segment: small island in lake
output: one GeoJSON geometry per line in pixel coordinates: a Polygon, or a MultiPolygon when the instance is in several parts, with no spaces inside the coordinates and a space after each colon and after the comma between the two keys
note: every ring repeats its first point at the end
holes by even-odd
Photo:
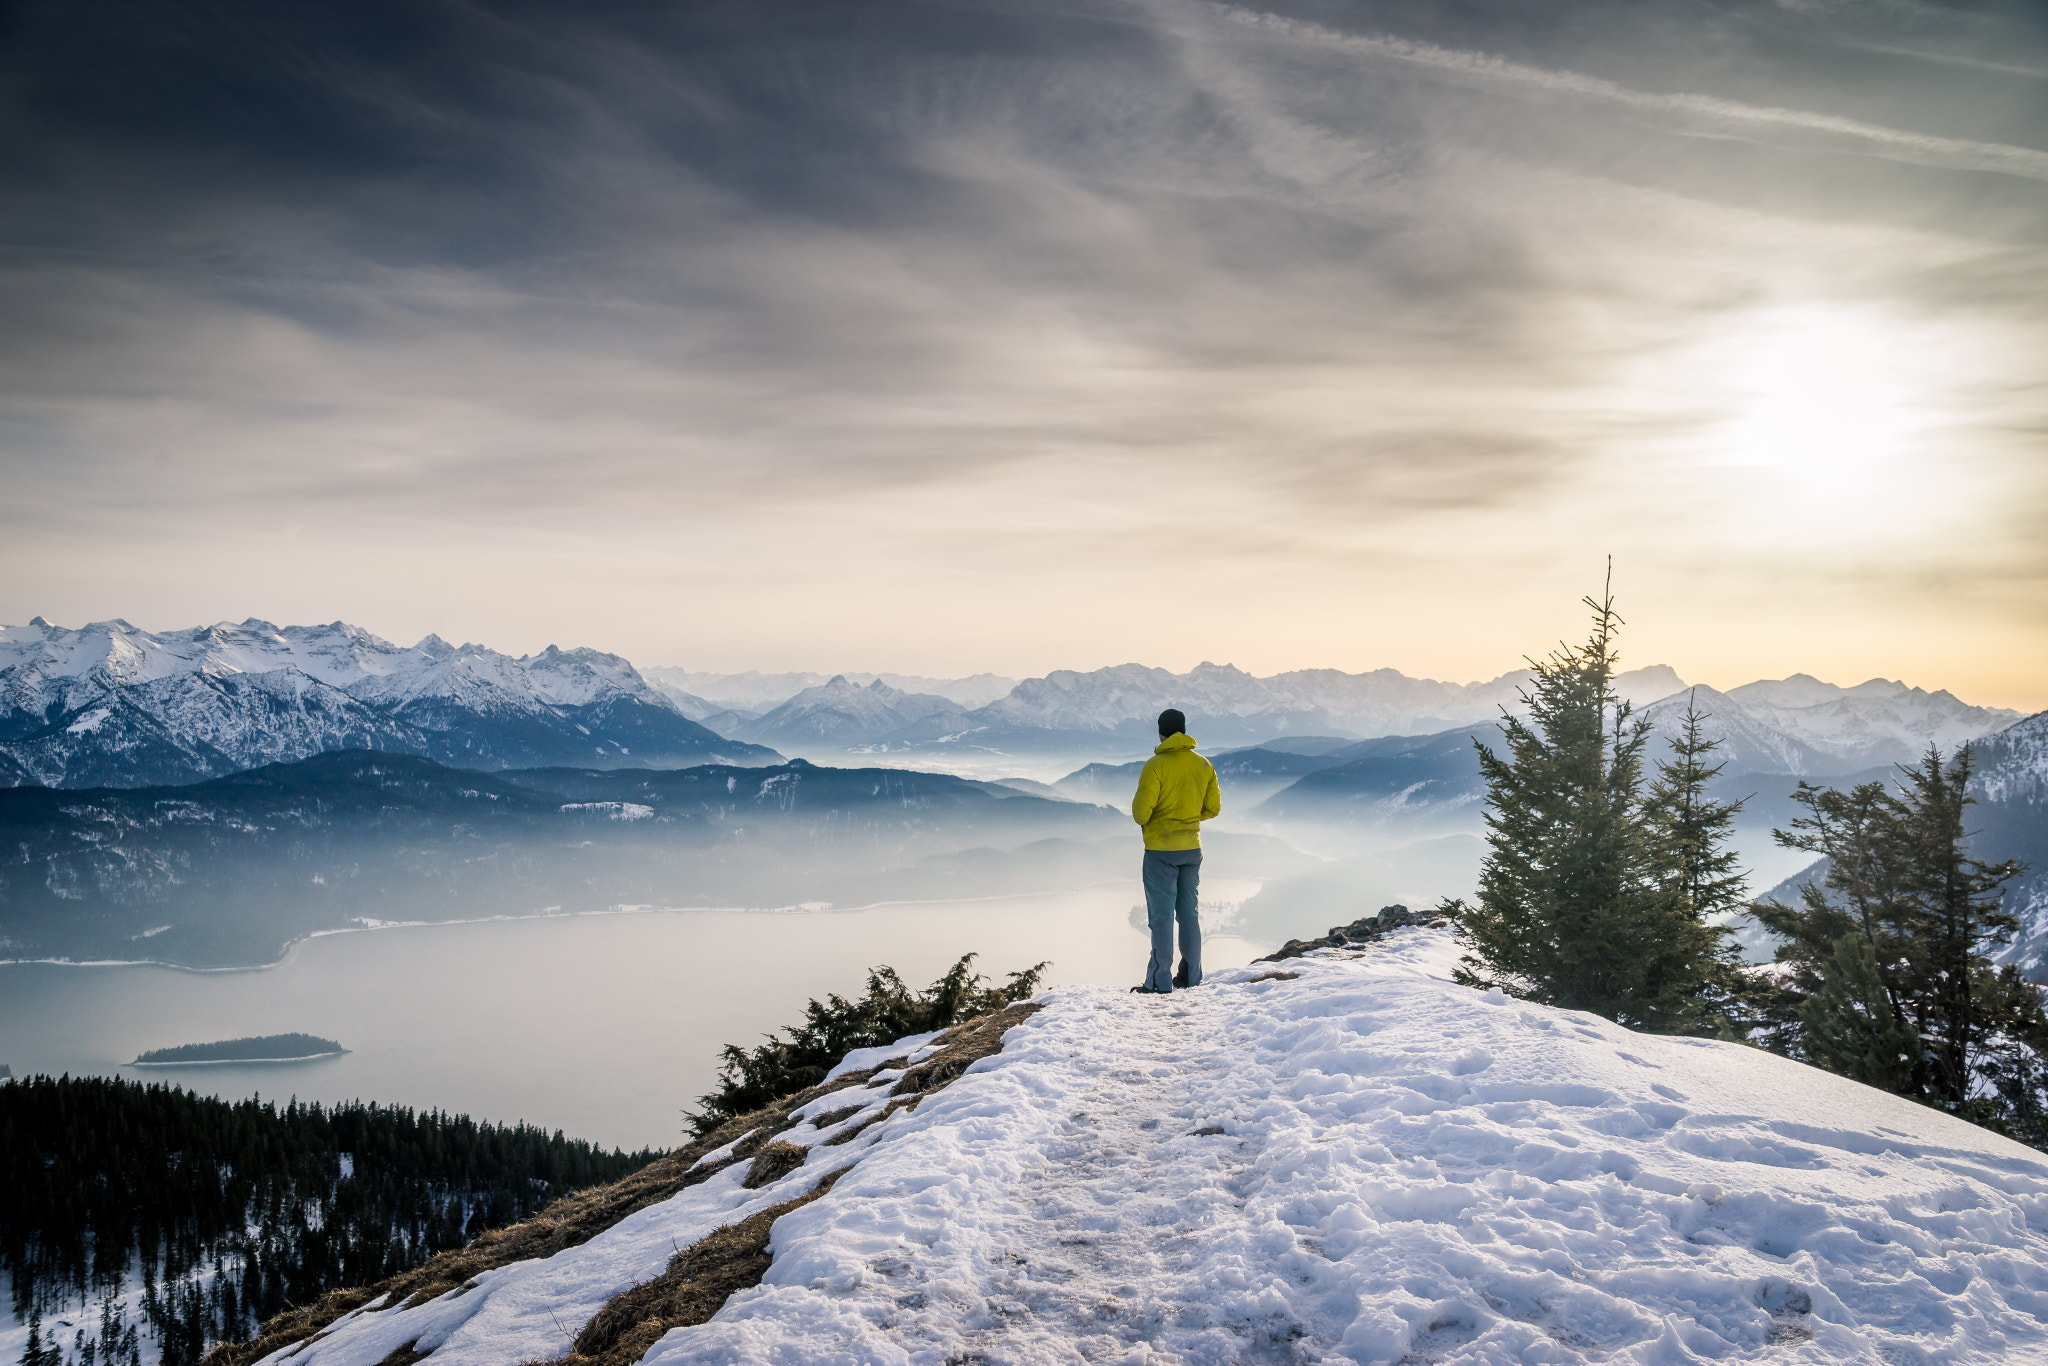
{"type": "Polygon", "coordinates": [[[289,1033],[280,1035],[251,1037],[203,1044],[191,1044],[143,1052],[135,1059],[134,1066],[159,1066],[216,1063],[295,1062],[340,1055],[348,1052],[338,1042],[303,1033],[289,1033]]]}

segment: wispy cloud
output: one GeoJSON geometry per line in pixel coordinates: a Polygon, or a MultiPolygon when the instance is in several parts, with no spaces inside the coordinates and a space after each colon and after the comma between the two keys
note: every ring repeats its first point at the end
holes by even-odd
{"type": "Polygon", "coordinates": [[[1661,118],[1672,130],[1695,134],[1760,138],[1798,134],[1818,135],[1826,149],[1951,170],[1995,173],[2048,181],[2048,150],[1928,135],[1795,108],[1758,106],[1702,94],[1646,92],[1571,71],[1528,66],[1481,52],[1458,50],[1387,36],[1349,34],[1273,14],[1232,6],[1219,6],[1218,12],[1233,22],[1258,32],[1367,60],[1386,60],[1426,68],[1491,86],[1580,98],[1661,118]]]}

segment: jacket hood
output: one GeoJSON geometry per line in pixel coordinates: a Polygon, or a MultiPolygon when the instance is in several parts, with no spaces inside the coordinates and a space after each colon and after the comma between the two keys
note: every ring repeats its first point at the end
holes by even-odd
{"type": "Polygon", "coordinates": [[[1184,733],[1177,733],[1161,741],[1155,750],[1155,754],[1163,754],[1173,751],[1194,749],[1197,743],[1193,738],[1184,733]]]}

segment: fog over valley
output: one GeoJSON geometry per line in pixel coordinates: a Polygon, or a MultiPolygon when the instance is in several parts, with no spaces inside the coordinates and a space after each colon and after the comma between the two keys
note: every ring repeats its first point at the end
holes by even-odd
{"type": "MultiPolygon", "coordinates": [[[[1177,705],[1216,766],[1225,801],[1210,856],[1216,874],[1252,880],[1233,931],[1268,946],[1395,901],[1424,905],[1470,893],[1482,852],[1484,791],[1474,741],[1500,748],[1499,717],[1522,710],[1529,669],[1462,685],[1379,671],[1302,670],[1263,678],[1209,663],[1182,675],[1134,664],[1023,680],[686,673],[579,646],[520,657],[432,636],[403,648],[351,624],[282,628],[255,620],[153,634],[117,621],[67,629],[38,620],[0,631],[0,756],[13,790],[0,790],[6,953],[17,959],[144,960],[203,966],[269,964],[306,935],[370,925],[661,908],[849,908],[889,902],[952,902],[1130,884],[1128,806],[1159,710],[1177,705]]],[[[2039,720],[1885,679],[1843,687],[1802,675],[1716,691],[1656,664],[1620,674],[1615,687],[1665,736],[1697,705],[1725,763],[1714,792],[1744,802],[1736,844],[1758,893],[1801,871],[1811,859],[1773,844],[1799,781],[1867,782],[1937,746],[1980,741],[1986,812],[2010,810],[2039,720]]],[[[2048,882],[2026,883],[2029,931],[2011,952],[2031,966],[2048,940],[2048,882]]],[[[2038,842],[2027,823],[1992,819],[1984,836],[2020,851],[2038,842]]]]}

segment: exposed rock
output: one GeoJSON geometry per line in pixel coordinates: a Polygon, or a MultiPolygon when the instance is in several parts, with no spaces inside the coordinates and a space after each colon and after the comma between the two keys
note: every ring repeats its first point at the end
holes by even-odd
{"type": "Polygon", "coordinates": [[[1316,950],[1330,948],[1357,948],[1377,941],[1393,930],[1415,926],[1442,927],[1449,923],[1448,917],[1434,909],[1414,911],[1403,905],[1386,906],[1373,916],[1361,918],[1348,925],[1332,927],[1326,936],[1310,940],[1291,940],[1280,949],[1255,961],[1276,962],[1303,956],[1316,950]]]}

